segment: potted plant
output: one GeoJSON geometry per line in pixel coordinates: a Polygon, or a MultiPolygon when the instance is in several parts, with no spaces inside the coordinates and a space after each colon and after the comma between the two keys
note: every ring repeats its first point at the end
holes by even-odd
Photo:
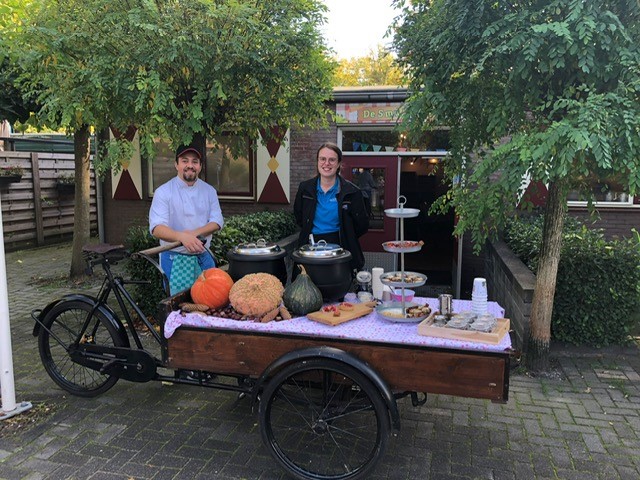
{"type": "Polygon", "coordinates": [[[62,174],[57,177],[56,187],[59,193],[70,193],[74,192],[75,188],[75,177],[74,173],[65,173],[67,174],[62,174]]]}
{"type": "Polygon", "coordinates": [[[0,186],[5,186],[11,183],[21,182],[20,181],[24,172],[23,168],[19,166],[12,165],[8,165],[0,168],[0,186]]]}

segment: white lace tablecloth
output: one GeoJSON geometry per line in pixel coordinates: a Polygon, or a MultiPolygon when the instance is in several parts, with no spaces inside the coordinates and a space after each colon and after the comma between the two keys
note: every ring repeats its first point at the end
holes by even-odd
{"type": "MultiPolygon", "coordinates": [[[[240,321],[217,317],[206,317],[196,314],[185,314],[175,311],[168,315],[164,327],[164,336],[169,339],[180,326],[216,329],[227,329],[241,331],[269,332],[282,334],[356,340],[385,343],[403,344],[467,350],[502,352],[511,347],[510,335],[505,335],[498,345],[477,342],[453,340],[420,335],[417,330],[417,323],[397,323],[386,320],[375,312],[336,326],[327,325],[301,317],[285,321],[272,321],[268,323],[262,323],[250,321],[240,321]]],[[[453,300],[453,312],[470,311],[472,306],[471,300],[453,300]]],[[[495,302],[488,302],[488,312],[499,318],[504,318],[505,310],[495,302]]],[[[419,304],[429,304],[432,310],[438,310],[438,299],[417,297],[413,301],[419,304]]]]}

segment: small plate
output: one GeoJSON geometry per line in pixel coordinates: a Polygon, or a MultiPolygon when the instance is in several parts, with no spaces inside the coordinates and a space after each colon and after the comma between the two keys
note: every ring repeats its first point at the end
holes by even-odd
{"type": "Polygon", "coordinates": [[[392,208],[390,209],[385,209],[385,215],[392,218],[412,218],[417,217],[420,213],[420,209],[410,208],[392,208]]]}
{"type": "Polygon", "coordinates": [[[398,287],[406,286],[411,287],[416,287],[421,286],[425,284],[427,279],[426,275],[420,273],[414,272],[405,272],[403,277],[401,271],[394,271],[382,274],[380,278],[381,282],[386,285],[398,287]],[[402,278],[411,280],[415,279],[417,281],[401,281],[402,278]],[[392,280],[392,278],[399,278],[396,280],[392,280]]]}
{"type": "Polygon", "coordinates": [[[395,253],[409,253],[416,252],[421,250],[424,242],[409,241],[405,240],[406,241],[391,241],[382,243],[383,249],[388,252],[395,253]],[[398,244],[408,244],[411,246],[398,246],[398,244]]]}

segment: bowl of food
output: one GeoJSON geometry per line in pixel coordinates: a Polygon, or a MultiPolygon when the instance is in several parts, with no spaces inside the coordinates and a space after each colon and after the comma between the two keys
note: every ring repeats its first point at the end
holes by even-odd
{"type": "MultiPolygon", "coordinates": [[[[392,300],[396,302],[402,302],[403,300],[403,289],[399,288],[397,288],[393,291],[392,296],[392,300]]],[[[412,290],[408,289],[404,289],[404,301],[407,302],[411,302],[415,296],[415,292],[412,290]]]]}

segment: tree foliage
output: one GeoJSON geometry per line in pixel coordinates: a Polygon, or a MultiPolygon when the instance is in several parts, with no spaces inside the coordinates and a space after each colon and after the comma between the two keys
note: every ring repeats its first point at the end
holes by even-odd
{"type": "Polygon", "coordinates": [[[12,123],[19,121],[25,122],[29,117],[30,113],[37,108],[35,104],[25,101],[16,85],[17,78],[22,74],[16,67],[15,59],[11,54],[11,45],[13,40],[22,27],[20,19],[24,17],[24,13],[29,7],[31,2],[27,0],[4,0],[0,5],[0,121],[5,119],[12,123]]]}
{"type": "Polygon", "coordinates": [[[190,141],[196,133],[214,136],[223,132],[238,131],[254,136],[259,129],[273,125],[312,124],[324,117],[323,100],[329,97],[332,65],[325,56],[326,51],[319,30],[325,8],[318,0],[280,0],[268,2],[195,0],[159,1],[133,0],[70,0],[66,2],[39,0],[37,9],[32,9],[30,27],[22,35],[20,45],[22,62],[26,71],[23,84],[43,106],[41,114],[51,121],[70,128],[86,123],[98,128],[112,126],[122,133],[133,124],[142,136],[144,152],[152,148],[152,138],[158,136],[169,138],[176,144],[190,141]]]}
{"type": "Polygon", "coordinates": [[[470,232],[478,249],[489,235],[497,233],[516,206],[524,177],[549,186],[540,262],[532,307],[529,349],[535,351],[527,365],[543,369],[548,365],[550,322],[560,252],[562,223],[568,188],[582,188],[580,179],[591,175],[620,177],[631,195],[640,192],[640,5],[637,0],[605,0],[597,2],[578,0],[528,0],[514,3],[502,0],[397,0],[404,12],[398,22],[395,43],[400,64],[405,67],[414,93],[403,117],[410,131],[417,133],[433,125],[450,125],[452,147],[444,172],[455,185],[437,205],[443,209],[454,206],[460,217],[455,233],[470,232]]]}
{"type": "Polygon", "coordinates": [[[457,231],[470,230],[477,244],[501,227],[506,214],[513,208],[524,177],[547,184],[559,181],[567,188],[580,174],[617,175],[625,180],[630,193],[640,191],[640,39],[639,31],[640,7],[636,0],[592,2],[569,0],[512,2],[480,0],[420,1],[405,5],[404,23],[398,27],[396,42],[400,63],[407,69],[415,93],[409,102],[405,118],[415,132],[423,131],[426,123],[451,126],[452,149],[447,169],[449,179],[464,178],[464,183],[452,190],[445,203],[454,205],[462,217],[457,231]]]}
{"type": "MultiPolygon", "coordinates": [[[[140,134],[142,155],[152,158],[154,137],[169,138],[175,145],[189,142],[195,137],[210,137],[229,132],[255,138],[260,130],[275,126],[309,126],[325,121],[327,112],[324,103],[331,93],[332,62],[328,59],[319,29],[326,9],[319,0],[274,0],[267,2],[248,0],[31,0],[31,4],[15,22],[24,28],[17,29],[9,46],[16,71],[20,73],[19,86],[25,97],[40,106],[37,115],[49,125],[63,128],[88,140],[86,133],[91,126],[100,132],[109,127],[116,135],[116,139],[95,164],[97,173],[101,174],[129,159],[131,135],[124,134],[135,130],[140,134]]],[[[83,265],[77,246],[87,239],[77,228],[74,232],[74,255],[72,261],[72,276],[81,274],[83,265]]],[[[78,169],[88,168],[83,153],[90,149],[76,145],[76,179],[82,179],[78,169]]],[[[89,200],[77,196],[85,189],[76,189],[76,205],[89,200]]],[[[89,223],[77,218],[75,227],[89,223]]]]}
{"type": "Polygon", "coordinates": [[[396,62],[395,58],[388,49],[378,44],[377,51],[371,50],[367,56],[340,60],[335,72],[333,83],[336,86],[372,86],[395,85],[405,85],[405,80],[402,71],[396,62]]]}

